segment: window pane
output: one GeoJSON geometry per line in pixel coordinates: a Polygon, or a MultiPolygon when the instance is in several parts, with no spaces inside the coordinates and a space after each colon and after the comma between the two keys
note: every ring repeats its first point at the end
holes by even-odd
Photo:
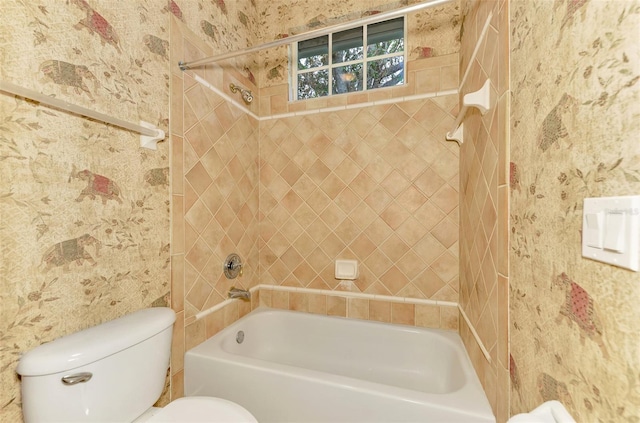
{"type": "Polygon", "coordinates": [[[367,88],[369,89],[393,86],[399,85],[404,83],[404,63],[403,65],[404,56],[396,56],[380,60],[371,61],[367,63],[367,88]]]}
{"type": "Polygon", "coordinates": [[[377,56],[387,54],[396,53],[404,51],[404,18],[396,18],[396,19],[385,21],[367,26],[367,52],[368,56],[377,56]]]}
{"type": "Polygon", "coordinates": [[[394,19],[369,25],[365,28],[359,27],[299,42],[295,46],[297,50],[297,63],[291,65],[297,82],[296,95],[299,100],[315,98],[329,95],[363,91],[369,89],[393,86],[404,84],[404,17],[394,19]],[[364,73],[368,74],[365,81],[364,73]]]}
{"type": "Polygon", "coordinates": [[[340,63],[354,60],[363,59],[363,28],[360,27],[333,34],[332,41],[332,59],[333,63],[340,63]]]}
{"type": "Polygon", "coordinates": [[[362,73],[363,67],[362,63],[333,68],[332,71],[333,94],[338,94],[364,90],[363,89],[363,77],[362,73]]]}
{"type": "Polygon", "coordinates": [[[328,35],[306,40],[298,43],[298,70],[311,69],[317,67],[328,65],[328,35]]]}
{"type": "Polygon", "coordinates": [[[328,95],[328,69],[323,70],[298,74],[298,88],[297,99],[306,99],[319,97],[328,95]]]}

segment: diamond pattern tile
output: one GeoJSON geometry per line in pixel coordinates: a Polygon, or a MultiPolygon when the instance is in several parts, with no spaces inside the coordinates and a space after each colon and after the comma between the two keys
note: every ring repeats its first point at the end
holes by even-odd
{"type": "MultiPolygon", "coordinates": [[[[184,183],[185,226],[184,237],[185,251],[185,317],[190,318],[197,312],[225,300],[230,281],[222,276],[221,264],[227,254],[238,252],[247,264],[243,278],[233,283],[248,288],[257,284],[258,257],[258,125],[243,113],[207,92],[205,88],[195,83],[184,93],[186,130],[183,157],[184,183]]],[[[260,175],[266,180],[271,180],[275,189],[263,198],[263,204],[275,206],[282,197],[274,198],[272,192],[279,192],[277,188],[281,186],[284,195],[289,185],[270,167],[264,167],[260,175]]],[[[275,244],[278,238],[275,234],[270,238],[275,244]]],[[[288,178],[295,178],[294,174],[289,170],[288,178]]],[[[272,128],[273,134],[277,134],[277,128],[272,128]]],[[[285,239],[283,244],[290,245],[289,241],[285,239]]],[[[274,255],[274,262],[278,262],[278,257],[274,255]]]]}
{"type": "MultiPolygon", "coordinates": [[[[499,357],[490,364],[481,360],[473,363],[486,391],[494,394],[488,396],[498,419],[503,421],[507,418],[495,404],[508,404],[508,378],[509,370],[508,349],[500,346],[508,344],[508,339],[498,340],[498,327],[508,325],[504,322],[499,322],[498,316],[503,315],[508,305],[498,300],[498,278],[509,276],[498,274],[497,244],[508,245],[508,233],[502,233],[502,239],[497,239],[497,222],[508,221],[508,207],[498,207],[498,190],[508,190],[498,180],[499,169],[508,169],[508,136],[499,126],[499,122],[509,122],[508,112],[497,105],[510,97],[498,93],[489,113],[484,116],[468,116],[465,122],[464,135],[465,141],[458,154],[453,150],[444,150],[430,168],[448,182],[440,187],[432,187],[428,177],[418,183],[418,187],[426,194],[428,190],[437,190],[432,194],[436,207],[448,216],[432,228],[433,238],[445,247],[456,244],[456,240],[446,238],[454,215],[459,215],[459,260],[447,251],[429,268],[440,277],[446,278],[449,265],[455,261],[459,261],[459,274],[451,278],[434,296],[438,298],[457,297],[461,306],[486,349],[499,357]],[[449,210],[453,203],[455,180],[459,180],[458,204],[449,210]],[[495,374],[507,374],[506,383],[501,379],[496,380],[495,374]],[[458,175],[452,163],[459,159],[458,175]],[[496,391],[503,393],[500,399],[495,395],[496,391]]],[[[462,93],[474,91],[492,74],[492,89],[497,90],[495,73],[508,75],[508,69],[496,69],[496,64],[509,63],[498,55],[506,50],[500,45],[508,39],[508,28],[502,28],[499,22],[498,27],[490,26],[487,39],[494,39],[491,43],[484,42],[476,59],[470,64],[471,76],[460,89],[462,93]],[[499,33],[500,41],[496,42],[499,33]]],[[[461,60],[465,69],[477,41],[476,37],[472,34],[464,37],[461,47],[461,60]]],[[[487,3],[478,9],[478,14],[470,13],[467,17],[470,22],[479,23],[483,14],[496,5],[487,3]]],[[[476,342],[468,335],[465,344],[475,346],[476,342]]],[[[440,118],[444,123],[448,118],[444,116],[440,118]]],[[[497,6],[492,13],[499,12],[497,6]]]]}
{"type": "Polygon", "coordinates": [[[297,283],[301,286],[336,286],[332,276],[334,259],[352,256],[361,262],[361,277],[355,284],[356,290],[388,295],[402,293],[421,298],[452,291],[447,282],[457,279],[457,256],[446,250],[457,243],[457,191],[446,182],[458,174],[457,157],[450,153],[443,140],[430,132],[449,114],[432,100],[422,100],[400,105],[379,106],[336,113],[321,113],[300,118],[283,118],[271,123],[261,146],[260,210],[263,215],[260,232],[262,244],[260,264],[274,283],[297,283]],[[446,164],[435,166],[442,156],[446,164]]]}

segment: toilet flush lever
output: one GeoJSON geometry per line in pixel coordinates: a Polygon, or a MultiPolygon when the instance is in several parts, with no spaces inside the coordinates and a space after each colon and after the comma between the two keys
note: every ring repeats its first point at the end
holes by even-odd
{"type": "Polygon", "coordinates": [[[92,377],[92,373],[88,372],[83,372],[75,374],[64,376],[61,380],[63,384],[70,386],[80,383],[88,382],[92,377]]]}

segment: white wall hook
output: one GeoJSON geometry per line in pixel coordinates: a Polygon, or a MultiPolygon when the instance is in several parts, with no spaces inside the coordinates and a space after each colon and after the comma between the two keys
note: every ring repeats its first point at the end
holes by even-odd
{"type": "Polygon", "coordinates": [[[449,141],[456,141],[460,146],[463,142],[463,128],[464,124],[462,122],[455,130],[455,131],[447,133],[445,138],[449,141]]]}
{"type": "Polygon", "coordinates": [[[482,115],[486,114],[490,107],[490,79],[487,79],[482,87],[477,91],[466,94],[463,98],[463,106],[469,107],[473,107],[478,108],[482,115]]]}
{"type": "Polygon", "coordinates": [[[463,98],[463,105],[454,123],[454,129],[446,134],[446,139],[450,141],[456,141],[460,146],[463,142],[463,120],[469,107],[474,107],[478,109],[482,115],[486,114],[490,108],[491,100],[490,79],[487,79],[484,84],[479,90],[466,94],[463,98]]]}
{"type": "Polygon", "coordinates": [[[157,150],[157,142],[164,140],[165,136],[165,132],[162,130],[156,127],[152,124],[144,121],[140,121],[140,126],[153,130],[157,131],[157,134],[154,136],[149,136],[142,134],[140,136],[140,147],[149,149],[153,150],[157,150]]]}

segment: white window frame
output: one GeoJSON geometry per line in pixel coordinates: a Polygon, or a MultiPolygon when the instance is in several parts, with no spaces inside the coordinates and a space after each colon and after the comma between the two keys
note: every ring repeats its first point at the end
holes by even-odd
{"type": "MultiPolygon", "coordinates": [[[[401,16],[403,19],[403,53],[393,53],[369,57],[367,46],[367,29],[369,25],[374,25],[379,22],[345,28],[335,32],[337,33],[357,28],[363,28],[363,58],[361,59],[334,64],[332,59],[333,33],[328,33],[328,64],[310,69],[298,70],[298,43],[307,40],[301,40],[289,45],[290,58],[289,87],[289,97],[290,101],[301,101],[310,100],[348,94],[361,93],[377,89],[400,87],[407,84],[407,36],[408,32],[407,27],[407,14],[401,16]],[[403,83],[390,87],[383,87],[367,88],[367,81],[368,63],[374,61],[403,56],[403,83]],[[362,63],[363,67],[363,90],[353,92],[333,94],[333,80],[331,69],[355,64],[362,63]],[[317,72],[323,70],[328,70],[328,91],[326,96],[298,99],[298,75],[300,74],[317,72]]],[[[397,19],[397,18],[381,20],[380,22],[397,19]]],[[[321,36],[316,36],[307,38],[310,39],[318,38],[321,36]]]]}

